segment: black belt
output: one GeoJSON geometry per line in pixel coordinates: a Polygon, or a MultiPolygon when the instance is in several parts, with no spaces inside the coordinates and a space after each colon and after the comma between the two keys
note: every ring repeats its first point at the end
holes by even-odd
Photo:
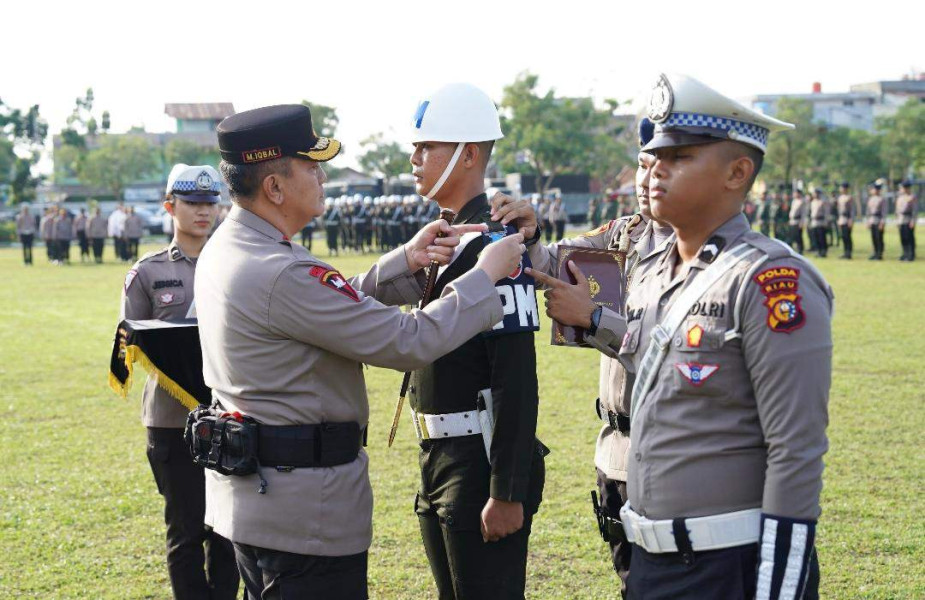
{"type": "Polygon", "coordinates": [[[324,423],[307,425],[275,426],[259,425],[258,459],[261,466],[274,467],[281,471],[290,470],[294,468],[308,468],[329,467],[352,462],[357,458],[360,448],[366,445],[366,428],[361,429],[357,422],[345,422],[341,423],[324,423]]]}
{"type": "Polygon", "coordinates": [[[602,421],[606,421],[612,429],[620,431],[622,434],[627,435],[630,433],[630,419],[629,415],[611,411],[605,408],[599,398],[595,402],[595,408],[598,416],[602,421]]]}

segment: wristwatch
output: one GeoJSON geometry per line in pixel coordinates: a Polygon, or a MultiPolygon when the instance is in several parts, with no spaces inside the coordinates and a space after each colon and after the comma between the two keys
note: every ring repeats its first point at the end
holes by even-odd
{"type": "Polygon", "coordinates": [[[591,324],[588,330],[588,334],[592,336],[596,335],[599,326],[602,313],[602,306],[597,306],[591,314],[590,320],[591,324]]]}
{"type": "Polygon", "coordinates": [[[541,239],[542,228],[541,223],[537,222],[534,235],[529,239],[524,242],[525,246],[529,247],[537,243],[541,239]]]}

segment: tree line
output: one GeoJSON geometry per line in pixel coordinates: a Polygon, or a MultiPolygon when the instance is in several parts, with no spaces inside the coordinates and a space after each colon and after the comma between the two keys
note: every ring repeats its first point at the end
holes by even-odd
{"type": "MultiPolygon", "coordinates": [[[[496,146],[493,161],[498,172],[533,176],[538,190],[547,191],[559,174],[587,174],[609,187],[622,168],[635,163],[636,143],[634,120],[617,115],[624,102],[609,98],[597,103],[592,98],[559,96],[554,88],[541,88],[539,76],[525,71],[504,88],[499,104],[505,136],[496,146]]],[[[918,176],[925,165],[925,103],[912,98],[891,116],[876,118],[874,132],[828,126],[814,121],[812,105],[804,100],[785,98],[780,101],[776,117],[797,124],[797,129],[771,137],[761,178],[768,182],[825,182],[846,181],[859,186],[883,176],[892,179],[918,176]]],[[[54,181],[74,181],[120,198],[127,185],[148,178],[164,177],[171,164],[217,164],[219,155],[216,145],[204,146],[181,136],[173,136],[163,144],[153,144],[139,127],[119,135],[110,134],[110,113],[96,110],[93,89],[78,98],[54,149],[54,181]]],[[[37,104],[21,109],[8,106],[0,98],[0,196],[10,205],[35,198],[35,189],[44,179],[35,169],[45,149],[48,127],[37,104]]],[[[408,157],[411,148],[379,131],[362,140],[356,158],[363,172],[388,179],[409,172],[408,157]]],[[[303,102],[311,107],[318,134],[335,137],[339,122],[336,107],[303,102]]],[[[331,165],[329,179],[336,179],[342,170],[331,165]]]]}

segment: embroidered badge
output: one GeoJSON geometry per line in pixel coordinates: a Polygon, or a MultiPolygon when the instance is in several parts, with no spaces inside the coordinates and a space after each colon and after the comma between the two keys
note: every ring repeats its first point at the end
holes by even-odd
{"type": "Polygon", "coordinates": [[[309,275],[317,278],[321,284],[326,286],[350,298],[356,302],[359,302],[359,297],[357,293],[341,274],[337,271],[318,266],[314,266],[309,269],[309,275]]]}
{"type": "Polygon", "coordinates": [[[722,237],[717,236],[713,236],[704,244],[698,257],[705,262],[712,263],[723,249],[726,243],[722,237]]]}
{"type": "Polygon", "coordinates": [[[593,237],[601,234],[606,232],[612,228],[615,222],[612,220],[607,223],[602,225],[595,229],[582,234],[582,237],[593,237]]]}
{"type": "Polygon", "coordinates": [[[124,289],[127,291],[137,275],[137,270],[131,268],[128,272],[125,278],[124,285],[124,289]]]}
{"type": "Polygon", "coordinates": [[[767,325],[773,332],[790,333],[802,327],[805,323],[805,314],[801,307],[801,297],[798,293],[799,269],[788,267],[775,267],[763,271],[754,276],[754,280],[760,287],[762,292],[765,296],[764,304],[768,309],[767,325]]]}
{"type": "Polygon", "coordinates": [[[680,363],[675,365],[685,379],[695,386],[700,386],[719,369],[719,365],[706,365],[692,362],[690,363],[680,363]]]}
{"type": "Polygon", "coordinates": [[[162,305],[167,305],[172,304],[175,298],[174,294],[169,292],[165,292],[160,295],[160,301],[162,305]]]}
{"type": "Polygon", "coordinates": [[[688,347],[699,348],[701,345],[703,333],[703,328],[699,325],[695,325],[688,331],[687,336],[687,343],[688,347]]]}

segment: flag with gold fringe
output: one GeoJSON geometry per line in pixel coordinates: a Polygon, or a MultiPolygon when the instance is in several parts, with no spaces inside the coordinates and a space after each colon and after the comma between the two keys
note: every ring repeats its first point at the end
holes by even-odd
{"type": "Polygon", "coordinates": [[[190,410],[194,410],[201,404],[211,404],[211,392],[204,382],[202,372],[202,360],[197,321],[193,318],[177,322],[170,322],[159,320],[124,320],[119,323],[115,335],[110,364],[109,383],[111,388],[122,397],[126,397],[132,385],[134,364],[139,362],[149,375],[156,378],[158,386],[190,410]]]}

